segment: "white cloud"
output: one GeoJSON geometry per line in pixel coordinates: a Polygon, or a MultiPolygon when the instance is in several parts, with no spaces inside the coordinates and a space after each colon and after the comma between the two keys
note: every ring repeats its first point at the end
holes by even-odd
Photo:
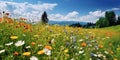
{"type": "MultiPolygon", "coordinates": [[[[40,4],[38,1],[38,4],[33,4],[26,2],[21,3],[13,2],[12,0],[10,1],[4,0],[0,0],[0,12],[4,11],[3,10],[11,13],[12,15],[12,17],[16,18],[21,17],[28,18],[26,19],[31,19],[35,21],[36,21],[40,20],[41,16],[41,15],[43,12],[44,11],[50,11],[54,9],[57,5],[57,3],[44,3],[40,2],[40,4]]],[[[91,22],[96,22],[98,18],[103,16],[105,15],[105,11],[108,11],[106,10],[104,11],[98,10],[94,11],[92,11],[88,12],[88,14],[81,16],[79,16],[80,13],[76,11],[69,12],[65,15],[59,14],[60,13],[53,14],[49,14],[48,17],[50,20],[65,21],[63,20],[68,21],[76,21],[91,22]]],[[[113,8],[111,9],[107,9],[110,10],[120,10],[120,8],[113,8]]]]}
{"type": "Polygon", "coordinates": [[[120,10],[120,8],[111,8],[113,9],[110,9],[115,11],[116,10],[120,10]]]}
{"type": "Polygon", "coordinates": [[[114,8],[108,9],[105,11],[116,11],[120,10],[120,7],[116,7],[114,8]]]}
{"type": "Polygon", "coordinates": [[[77,17],[79,13],[76,11],[75,11],[68,13],[64,18],[64,19],[69,20],[73,20],[77,19],[77,17]]]}
{"type": "Polygon", "coordinates": [[[53,14],[49,15],[50,20],[58,20],[59,21],[64,20],[69,21],[73,20],[77,20],[78,16],[79,13],[76,11],[72,11],[74,12],[70,12],[66,15],[58,14],[53,14]]]}
{"type": "Polygon", "coordinates": [[[53,20],[62,21],[60,20],[64,21],[62,20],[69,21],[76,21],[89,22],[96,22],[98,18],[104,16],[105,12],[105,11],[98,10],[96,11],[90,11],[89,14],[82,16],[78,16],[79,13],[76,11],[70,12],[66,15],[58,14],[53,14],[49,15],[50,20],[53,20]]]}
{"type": "Polygon", "coordinates": [[[103,17],[105,15],[105,11],[97,10],[98,11],[93,11],[92,13],[92,11],[88,13],[90,14],[83,16],[82,15],[79,19],[80,21],[89,22],[95,22],[100,18],[98,17],[103,17]]]}
{"type": "Polygon", "coordinates": [[[21,17],[23,17],[29,19],[34,19],[35,21],[40,20],[40,17],[44,10],[45,11],[50,11],[54,9],[57,5],[56,3],[44,3],[32,4],[27,2],[19,3],[11,1],[0,1],[0,9],[1,7],[0,11],[1,13],[4,9],[4,11],[9,12],[14,16],[12,17],[18,17],[16,18],[21,17]]]}

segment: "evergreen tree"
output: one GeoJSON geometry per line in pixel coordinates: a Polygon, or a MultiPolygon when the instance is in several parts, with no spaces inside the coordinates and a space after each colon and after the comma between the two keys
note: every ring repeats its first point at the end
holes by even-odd
{"type": "Polygon", "coordinates": [[[100,17],[98,21],[96,23],[96,27],[100,28],[109,26],[109,21],[104,17],[100,17]]]}
{"type": "Polygon", "coordinates": [[[109,22],[110,26],[117,24],[116,23],[116,16],[114,12],[115,11],[106,11],[105,16],[105,17],[109,22]]]}
{"type": "Polygon", "coordinates": [[[47,14],[45,10],[41,17],[42,23],[46,24],[47,22],[48,24],[49,19],[47,18],[47,14]]]}
{"type": "Polygon", "coordinates": [[[120,26],[120,16],[118,16],[117,24],[119,24],[120,26]]]}

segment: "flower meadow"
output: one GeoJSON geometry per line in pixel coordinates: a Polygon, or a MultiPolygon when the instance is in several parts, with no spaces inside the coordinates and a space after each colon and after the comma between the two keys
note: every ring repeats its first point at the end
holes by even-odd
{"type": "Polygon", "coordinates": [[[0,23],[0,59],[3,60],[120,60],[120,31],[113,30],[107,29],[92,29],[76,28],[65,26],[54,25],[50,25],[34,24],[34,25],[23,22],[19,22],[15,21],[12,22],[8,21],[9,22],[0,23]]]}

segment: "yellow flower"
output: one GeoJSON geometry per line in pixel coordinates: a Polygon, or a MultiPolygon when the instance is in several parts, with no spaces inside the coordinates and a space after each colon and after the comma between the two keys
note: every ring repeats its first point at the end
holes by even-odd
{"type": "Polygon", "coordinates": [[[114,60],[119,60],[116,58],[114,58],[114,60]]]}
{"type": "Polygon", "coordinates": [[[64,52],[67,53],[68,51],[68,49],[65,49],[64,52]]]}
{"type": "Polygon", "coordinates": [[[18,36],[12,36],[9,38],[13,39],[13,40],[18,38],[18,36]]]}
{"type": "Polygon", "coordinates": [[[39,35],[34,35],[34,37],[39,37],[39,35]]]}
{"type": "Polygon", "coordinates": [[[24,52],[23,54],[24,56],[28,56],[32,53],[30,52],[24,52]]]}
{"type": "Polygon", "coordinates": [[[44,54],[44,50],[40,50],[40,52],[39,50],[37,54],[44,54]]]}
{"type": "Polygon", "coordinates": [[[117,51],[120,51],[120,46],[118,49],[117,47],[117,51]]]}

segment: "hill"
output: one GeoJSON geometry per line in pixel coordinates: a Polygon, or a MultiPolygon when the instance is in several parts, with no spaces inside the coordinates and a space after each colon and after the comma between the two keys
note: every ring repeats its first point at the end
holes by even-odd
{"type": "Polygon", "coordinates": [[[112,30],[112,31],[116,31],[120,32],[120,25],[116,25],[118,26],[114,26],[102,28],[100,29],[112,30]]]}

